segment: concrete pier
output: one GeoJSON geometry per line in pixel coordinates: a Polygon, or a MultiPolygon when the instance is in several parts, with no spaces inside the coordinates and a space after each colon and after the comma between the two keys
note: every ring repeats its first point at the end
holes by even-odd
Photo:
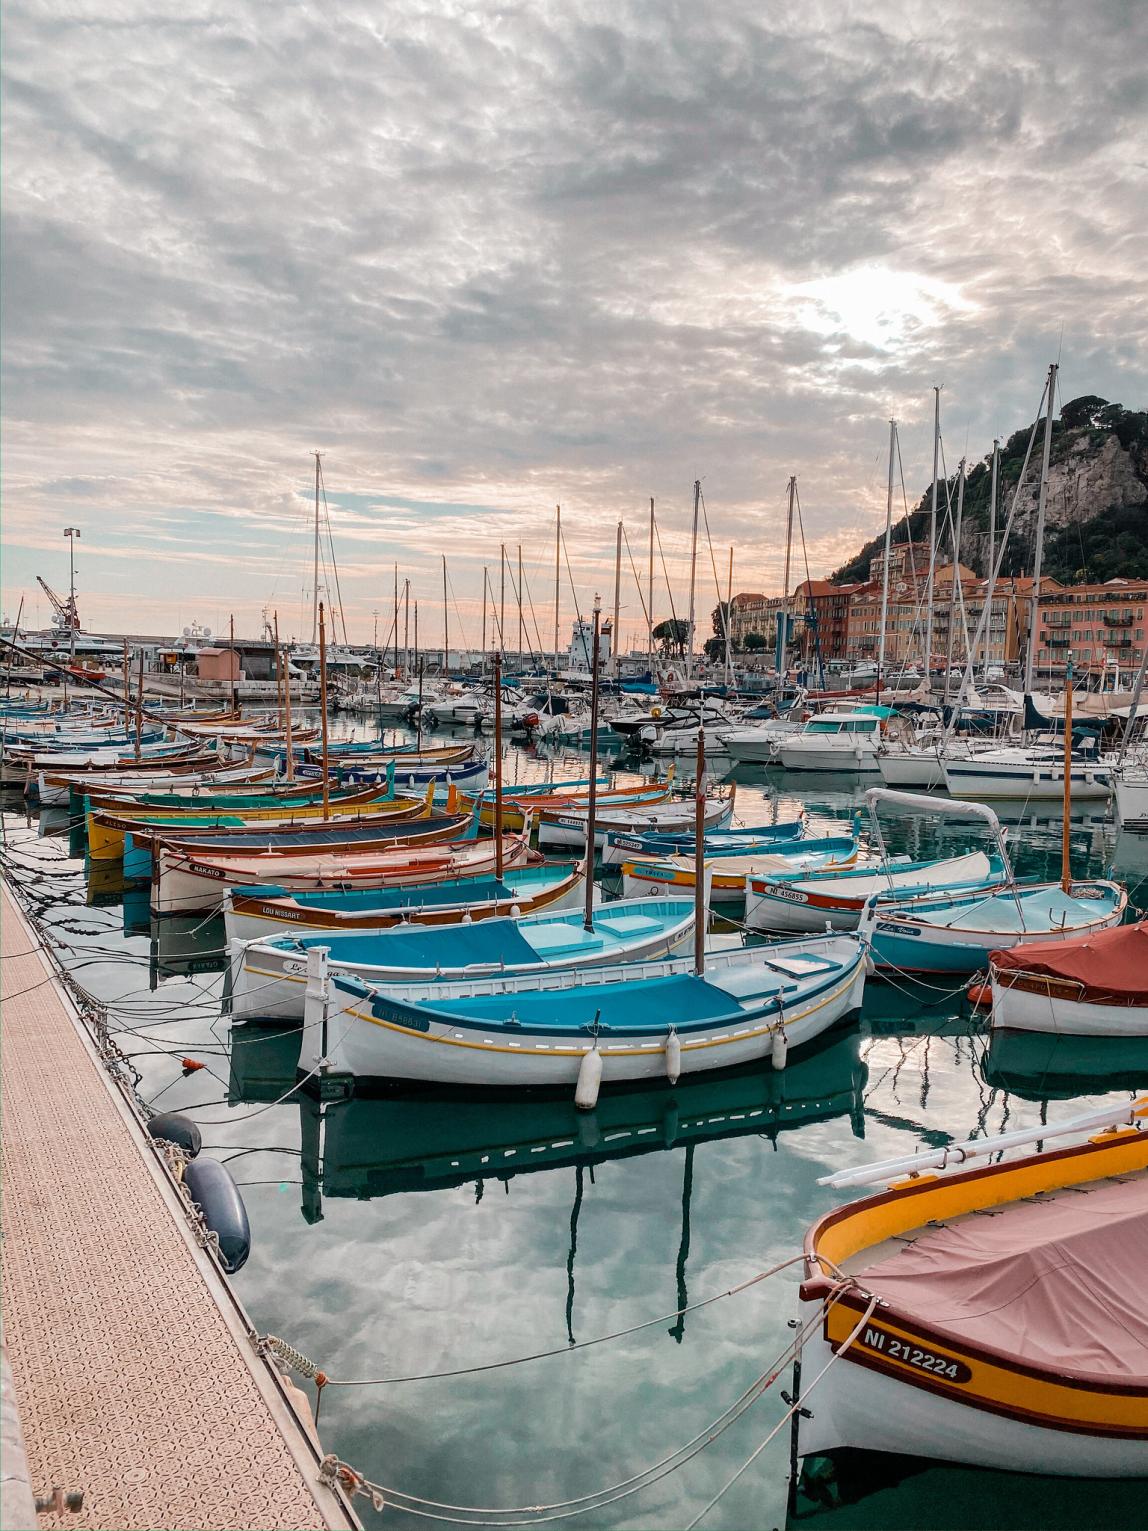
{"type": "MultiPolygon", "coordinates": [[[[354,1528],[359,1523],[343,1496],[320,1482],[318,1453],[273,1367],[251,1346],[245,1316],[212,1257],[197,1243],[178,1192],[133,1111],[103,1067],[92,1038],[6,887],[2,891],[3,1239],[0,1267],[5,1334],[32,1489],[37,1497],[83,1492],[81,1511],[40,1511],[40,1527],[254,1531],[263,1528],[354,1528]]],[[[0,1518],[6,1531],[26,1531],[27,1487],[13,1481],[0,1518]]]]}

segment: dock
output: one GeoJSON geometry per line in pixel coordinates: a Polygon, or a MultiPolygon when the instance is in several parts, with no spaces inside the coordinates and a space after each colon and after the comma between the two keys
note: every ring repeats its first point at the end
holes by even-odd
{"type": "MultiPolygon", "coordinates": [[[[320,1451],[280,1375],[252,1343],[249,1321],[213,1257],[197,1242],[179,1190],[128,1101],[103,1067],[92,1036],[7,887],[2,889],[3,1239],[0,1270],[5,1336],[32,1492],[43,1500],[62,1488],[56,1507],[39,1513],[39,1527],[245,1531],[261,1528],[358,1528],[359,1523],[343,1493],[320,1480],[320,1451]],[[64,1495],[84,1495],[78,1513],[64,1507],[64,1495]]],[[[5,1452],[5,1508],[20,1512],[20,1473],[5,1452]]],[[[4,1515],[5,1531],[28,1531],[27,1526],[4,1515]]],[[[5,1447],[11,1441],[5,1407],[5,1447]]]]}

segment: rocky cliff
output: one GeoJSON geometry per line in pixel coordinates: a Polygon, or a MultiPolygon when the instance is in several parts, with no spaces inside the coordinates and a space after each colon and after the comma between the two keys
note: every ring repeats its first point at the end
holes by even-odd
{"type": "MultiPolygon", "coordinates": [[[[1053,424],[1043,570],[1064,583],[1105,580],[1117,575],[1148,578],[1148,412],[1125,409],[1092,395],[1065,403],[1053,424]]],[[[979,573],[987,574],[991,453],[969,470],[966,483],[960,559],[979,573]]],[[[1006,574],[1031,571],[1044,425],[1038,420],[1036,440],[1003,566],[1006,574]]],[[[998,538],[1009,516],[1032,426],[1015,432],[1001,447],[997,518],[998,538]]],[[[915,538],[927,540],[931,490],[927,490],[916,509],[894,526],[894,542],[906,541],[910,527],[915,538]]],[[[871,557],[880,550],[884,536],[876,538],[830,577],[835,581],[867,578],[871,557]]],[[[947,494],[956,506],[956,475],[939,488],[938,522],[943,522],[947,494]]],[[[942,561],[949,561],[950,540],[946,533],[942,561]]]]}

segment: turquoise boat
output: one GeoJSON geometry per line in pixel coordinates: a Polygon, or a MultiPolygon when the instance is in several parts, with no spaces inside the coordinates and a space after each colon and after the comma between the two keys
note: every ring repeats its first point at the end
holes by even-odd
{"type": "Polygon", "coordinates": [[[662,959],[693,943],[695,902],[692,897],[614,901],[595,909],[591,931],[584,928],[584,911],[546,912],[516,919],[506,916],[447,926],[399,926],[381,931],[346,934],[285,935],[251,943],[236,943],[231,955],[231,1012],[236,1019],[250,1016],[303,1018],[308,953],[318,945],[328,949],[331,971],[381,989],[426,980],[446,982],[505,973],[521,975],[662,959]]]}
{"type": "Polygon", "coordinates": [[[895,895],[875,895],[868,901],[859,925],[859,934],[868,941],[876,968],[914,972],[966,974],[987,968],[990,953],[1023,943],[1058,942],[1074,936],[1083,936],[1121,923],[1127,906],[1127,892],[1117,883],[1101,880],[1072,883],[1066,892],[1059,883],[1014,886],[1004,891],[948,893],[905,900],[895,895]]]}

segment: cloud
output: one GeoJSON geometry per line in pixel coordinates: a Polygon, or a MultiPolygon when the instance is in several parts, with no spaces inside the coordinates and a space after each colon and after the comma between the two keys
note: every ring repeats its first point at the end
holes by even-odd
{"type": "Polygon", "coordinates": [[[483,565],[521,542],[543,588],[559,501],[581,603],[610,583],[616,519],[641,542],[649,495],[658,501],[672,572],[683,577],[693,478],[703,478],[715,541],[736,544],[738,583],[774,590],[781,576],[784,483],[798,473],[812,571],[824,573],[876,527],[883,509],[881,457],[889,413],[900,418],[911,495],[928,475],[932,383],[943,380],[948,455],[982,451],[1031,417],[1047,361],[1061,351],[1064,389],[1144,403],[1147,324],[1142,252],[1148,17],[1138,5],[1016,4],[977,19],[950,3],[754,5],[465,3],[259,7],[241,0],[52,8],[41,0],[13,0],[6,29],[5,601],[64,566],[56,522],[84,521],[80,590],[105,625],[168,627],[167,608],[257,625],[260,606],[306,584],[309,451],[321,448],[351,628],[366,636],[381,573],[397,559],[420,593],[431,634],[443,551],[465,615],[477,612],[483,565]],[[185,539],[159,590],[148,568],[162,532],[185,539]]]}

